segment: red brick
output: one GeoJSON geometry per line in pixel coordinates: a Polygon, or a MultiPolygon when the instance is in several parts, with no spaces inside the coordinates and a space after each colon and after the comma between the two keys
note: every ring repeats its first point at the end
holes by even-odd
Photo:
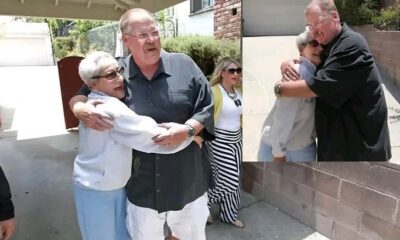
{"type": "Polygon", "coordinates": [[[319,171],[315,171],[316,179],[316,190],[323,193],[328,195],[336,199],[338,198],[340,183],[340,179],[332,175],[319,171]]]}
{"type": "Polygon", "coordinates": [[[368,179],[369,173],[369,163],[363,162],[323,162],[319,163],[318,168],[322,171],[329,173],[340,178],[341,178],[352,181],[362,184],[366,184],[368,179]]]}
{"type": "Polygon", "coordinates": [[[267,163],[265,164],[265,168],[271,171],[281,175],[283,172],[283,170],[285,163],[276,163],[270,162],[272,163],[267,163]]]}
{"type": "Polygon", "coordinates": [[[243,180],[242,178],[242,186],[243,190],[251,194],[257,198],[259,199],[263,199],[264,191],[263,186],[255,182],[244,178],[243,180]]]}
{"type": "Polygon", "coordinates": [[[344,226],[336,222],[335,222],[332,236],[332,240],[368,240],[367,238],[363,237],[360,233],[347,228],[344,226]]]}
{"type": "Polygon", "coordinates": [[[313,206],[313,202],[315,194],[314,190],[304,185],[297,183],[294,182],[287,179],[281,178],[280,181],[280,193],[288,198],[299,202],[300,203],[310,206],[313,206]]]}
{"type": "Polygon", "coordinates": [[[371,189],[358,185],[348,182],[343,181],[341,190],[340,199],[342,203],[352,207],[352,208],[364,211],[370,215],[381,219],[388,222],[392,224],[394,216],[397,202],[395,198],[371,189]]]}
{"type": "Polygon", "coordinates": [[[361,234],[366,237],[373,240],[399,240],[400,238],[400,228],[390,224],[377,218],[365,214],[362,218],[360,230],[361,234]]]}
{"type": "Polygon", "coordinates": [[[264,175],[264,187],[266,187],[275,191],[279,192],[280,186],[280,175],[276,173],[272,172],[268,170],[265,170],[264,175]]]}
{"type": "Polygon", "coordinates": [[[386,166],[379,165],[377,164],[372,164],[370,170],[370,176],[368,182],[368,186],[375,189],[385,193],[389,194],[398,198],[400,198],[400,171],[398,170],[392,169],[386,166]]]}
{"type": "Polygon", "coordinates": [[[315,204],[315,209],[321,213],[330,217],[334,219],[335,221],[340,223],[355,231],[358,230],[361,217],[361,213],[358,211],[346,205],[331,197],[321,193],[316,192],[314,204],[315,204]]]}
{"type": "Polygon", "coordinates": [[[241,165],[242,171],[242,177],[256,182],[259,184],[263,184],[263,169],[261,169],[252,163],[242,163],[242,167],[241,165]]]}

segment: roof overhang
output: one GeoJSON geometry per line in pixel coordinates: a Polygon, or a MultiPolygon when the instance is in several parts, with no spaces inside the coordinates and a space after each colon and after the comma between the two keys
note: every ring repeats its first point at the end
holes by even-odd
{"type": "Polygon", "coordinates": [[[122,13],[128,9],[137,7],[146,9],[152,12],[156,12],[184,1],[185,0],[0,0],[0,15],[24,16],[45,17],[61,18],[84,19],[111,20],[119,20],[122,13]]]}

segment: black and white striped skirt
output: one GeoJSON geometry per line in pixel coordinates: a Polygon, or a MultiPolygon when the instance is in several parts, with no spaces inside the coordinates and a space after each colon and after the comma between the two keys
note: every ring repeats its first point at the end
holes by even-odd
{"type": "Polygon", "coordinates": [[[235,131],[232,131],[215,128],[215,132],[216,140],[207,143],[210,151],[212,174],[213,174],[214,186],[209,191],[209,198],[216,200],[221,198],[225,195],[239,190],[240,172],[240,164],[242,161],[242,130],[241,128],[235,131]]]}

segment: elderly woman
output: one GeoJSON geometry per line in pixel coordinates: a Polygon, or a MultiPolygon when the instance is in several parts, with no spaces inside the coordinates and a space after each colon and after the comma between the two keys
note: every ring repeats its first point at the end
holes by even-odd
{"type": "MultiPolygon", "coordinates": [[[[316,161],[316,151],[314,121],[315,98],[278,98],[275,102],[273,108],[267,117],[262,128],[261,140],[258,155],[258,161],[274,161],[278,162],[291,161],[316,161]]],[[[308,26],[303,33],[299,34],[296,40],[297,46],[300,53],[300,63],[296,65],[298,71],[301,79],[307,79],[312,77],[316,70],[316,66],[320,64],[320,56],[322,48],[318,42],[312,38],[308,26]]]]}
{"type": "Polygon", "coordinates": [[[145,152],[166,154],[176,152],[181,150],[190,144],[192,138],[177,146],[163,146],[155,144],[152,138],[168,130],[159,126],[152,118],[138,115],[131,110],[119,100],[125,96],[124,83],[121,73],[123,69],[119,68],[116,60],[110,55],[104,52],[93,52],[80,62],[79,69],[79,74],[82,79],[91,89],[88,100],[102,100],[102,104],[97,105],[95,110],[100,114],[110,118],[113,128],[109,131],[97,131],[86,127],[82,124],[79,125],[79,153],[75,159],[73,176],[75,200],[82,239],[87,240],[119,240],[130,239],[126,226],[126,196],[124,188],[131,174],[132,148],[145,152]]]}
{"type": "MultiPolygon", "coordinates": [[[[219,217],[221,221],[233,224],[234,226],[242,228],[244,225],[238,218],[238,208],[240,201],[239,174],[240,166],[242,159],[242,132],[241,127],[242,105],[242,98],[240,88],[236,87],[240,85],[241,77],[241,66],[239,62],[231,58],[224,58],[219,62],[214,70],[212,78],[210,82],[212,92],[214,96],[214,112],[215,132],[216,140],[207,143],[211,154],[211,164],[214,181],[214,186],[208,190],[209,204],[209,208],[213,204],[220,204],[220,212],[219,217]]],[[[212,219],[210,214],[208,222],[211,223],[212,219]]]]}

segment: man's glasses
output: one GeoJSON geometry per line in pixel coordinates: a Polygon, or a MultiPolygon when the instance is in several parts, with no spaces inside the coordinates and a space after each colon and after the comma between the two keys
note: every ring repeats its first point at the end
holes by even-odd
{"type": "Polygon", "coordinates": [[[237,74],[241,74],[242,73],[242,69],[240,68],[230,68],[225,70],[230,74],[234,74],[236,71],[237,74]]]}
{"type": "Polygon", "coordinates": [[[320,43],[317,42],[319,41],[314,40],[312,40],[307,43],[307,44],[314,48],[318,47],[319,45],[320,47],[320,43]]]}
{"type": "Polygon", "coordinates": [[[124,71],[124,69],[120,67],[118,68],[117,69],[110,72],[104,75],[96,76],[92,77],[92,79],[106,78],[108,80],[113,80],[117,78],[119,76],[117,75],[122,75],[124,71]]]}
{"type": "Polygon", "coordinates": [[[158,30],[153,30],[155,31],[148,32],[144,32],[136,34],[127,33],[123,33],[130,36],[135,37],[141,40],[146,40],[150,38],[151,37],[155,38],[159,38],[160,36],[160,34],[158,30]]]}
{"type": "Polygon", "coordinates": [[[329,16],[325,16],[316,23],[314,24],[307,24],[307,26],[308,26],[310,30],[312,30],[316,28],[318,28],[328,19],[329,19],[330,16],[328,15],[329,16]]]}

